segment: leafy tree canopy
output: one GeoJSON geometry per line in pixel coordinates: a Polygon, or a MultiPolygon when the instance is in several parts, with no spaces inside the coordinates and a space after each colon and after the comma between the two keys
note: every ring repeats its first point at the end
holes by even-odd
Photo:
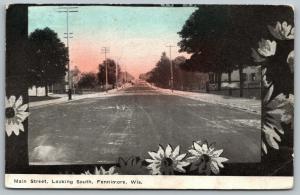
{"type": "Polygon", "coordinates": [[[55,32],[49,28],[42,29],[37,29],[29,35],[28,39],[27,56],[29,66],[28,67],[28,73],[29,87],[34,85],[39,86],[47,86],[56,82],[63,80],[66,73],[66,65],[69,59],[68,54],[68,50],[65,46],[60,40],[55,32]]]}
{"type": "Polygon", "coordinates": [[[108,77],[108,83],[114,85],[116,82],[116,65],[117,67],[118,75],[120,75],[121,70],[119,66],[120,65],[117,65],[115,61],[111,59],[108,58],[105,62],[104,60],[103,63],[99,64],[99,72],[97,74],[99,83],[103,85],[105,84],[106,80],[106,65],[107,63],[108,77]]]}
{"type": "Polygon", "coordinates": [[[290,7],[286,6],[235,6],[203,5],[198,8],[188,19],[179,33],[181,40],[178,44],[180,47],[180,51],[190,53],[192,54],[192,58],[187,62],[189,69],[206,71],[208,70],[215,71],[217,69],[223,72],[237,68],[237,65],[252,63],[251,54],[251,47],[257,47],[257,42],[262,38],[271,38],[266,25],[275,25],[277,21],[287,21],[288,23],[293,25],[293,13],[290,7]]]}
{"type": "Polygon", "coordinates": [[[91,89],[95,87],[96,86],[98,81],[97,82],[97,77],[96,73],[90,72],[88,73],[82,73],[81,77],[78,83],[78,87],[81,88],[87,88],[91,89]]]}

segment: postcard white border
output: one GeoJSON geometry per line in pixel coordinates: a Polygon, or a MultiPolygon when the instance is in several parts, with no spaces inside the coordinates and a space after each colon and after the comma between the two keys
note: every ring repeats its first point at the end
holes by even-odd
{"type": "Polygon", "coordinates": [[[19,188],[23,189],[28,188],[37,188],[44,189],[42,188],[71,189],[289,189],[293,188],[293,177],[288,177],[252,176],[254,177],[246,176],[148,176],[126,175],[50,175],[28,174],[5,174],[5,186],[8,188],[19,188]],[[31,183],[35,180],[37,183],[31,183]]]}
{"type": "MultiPolygon", "coordinates": [[[[197,179],[191,183],[193,184],[195,181],[197,188],[192,189],[211,189],[214,187],[218,187],[215,189],[287,189],[293,187],[293,177],[244,177],[208,176],[210,177],[202,176],[195,176],[197,179]],[[226,180],[222,182],[222,178],[226,180]]],[[[10,174],[6,174],[5,177],[6,182],[5,185],[7,187],[11,187],[13,179],[18,178],[24,178],[31,179],[39,177],[42,178],[61,178],[62,175],[30,175],[10,174]]],[[[186,3],[190,2],[203,4],[204,3],[233,3],[238,4],[242,1],[232,0],[212,0],[214,1],[208,0],[196,1],[190,0],[186,3]]],[[[169,180],[164,178],[170,177],[173,181],[174,177],[179,180],[181,177],[185,178],[193,176],[149,176],[158,181],[155,183],[161,183],[162,181],[166,183],[170,183],[169,180]],[[163,177],[164,180],[160,181],[159,177],[163,177]]],[[[50,188],[50,186],[46,187],[42,187],[41,185],[16,185],[14,184],[13,188],[50,188]]],[[[5,75],[4,74],[4,56],[3,58],[0,57],[1,70],[1,74],[5,75]]],[[[90,0],[86,2],[81,0],[75,0],[72,2],[89,3],[93,2],[98,3],[100,2],[96,0],[90,0]]],[[[261,0],[259,1],[254,1],[254,3],[259,4],[270,4],[270,2],[266,0],[261,0]]],[[[71,3],[67,0],[54,0],[53,4],[54,3],[71,3]]],[[[71,176],[73,175],[63,175],[67,178],[78,179],[79,175],[71,176]]],[[[279,0],[273,0],[271,4],[281,4],[285,1],[279,0]]],[[[134,0],[129,2],[144,3],[142,2],[149,3],[149,0],[148,2],[144,0],[140,1],[134,0]]],[[[45,0],[36,0],[33,2],[45,3],[50,2],[45,0]]],[[[24,193],[24,191],[13,191],[13,194],[19,194],[24,193]]],[[[4,39],[1,39],[1,47],[4,51],[4,39]]],[[[284,3],[296,4],[300,4],[289,0],[284,3]]],[[[4,86],[5,82],[2,82],[0,86],[2,93],[4,86]]],[[[40,191],[33,191],[29,194],[40,194],[40,191]]],[[[6,190],[0,190],[0,194],[5,193],[10,193],[6,190]]],[[[25,2],[27,1],[21,0],[12,0],[12,2],[25,2]]],[[[80,177],[80,179],[89,178],[95,178],[92,176],[80,177]]],[[[100,178],[104,180],[104,176],[95,176],[96,179],[100,178]]],[[[1,12],[1,16],[5,14],[4,8],[1,12]]],[[[300,77],[295,77],[295,84],[300,77]]],[[[283,192],[277,192],[273,191],[272,193],[276,194],[276,193],[280,194],[283,192]]],[[[245,2],[248,3],[253,4],[253,1],[248,1],[245,2]]],[[[180,186],[176,185],[176,189],[181,189],[180,186]]],[[[98,186],[94,186],[93,188],[102,189],[98,186]]],[[[105,1],[105,0],[101,2],[113,3],[110,1],[105,1]]],[[[120,178],[126,178],[126,176],[117,176],[120,178]]],[[[5,22],[1,22],[1,26],[4,26],[5,22]]],[[[0,56],[4,55],[4,52],[0,52],[0,56]]],[[[299,110],[299,105],[298,107],[296,103],[296,110],[299,110]]],[[[4,148],[1,149],[2,154],[4,154],[4,148]]],[[[299,175],[299,171],[296,170],[296,175],[299,175]]],[[[3,118],[1,115],[1,121],[3,125],[3,118]]],[[[300,90],[295,90],[298,95],[300,90]]],[[[0,28],[3,32],[6,28],[0,28]]],[[[45,191],[45,194],[49,194],[49,191],[45,191]]],[[[58,186],[55,188],[62,188],[64,187],[58,186]]],[[[56,193],[61,194],[62,192],[57,191],[56,193]]],[[[299,73],[299,69],[296,69],[296,72],[299,73]]],[[[171,3],[177,1],[167,1],[171,3]]],[[[295,143],[295,145],[299,146],[299,143],[295,143]]],[[[148,176],[138,176],[139,178],[148,176]]],[[[118,2],[120,1],[113,0],[113,2],[118,2]]],[[[297,121],[296,121],[295,127],[297,127],[297,121]]],[[[134,189],[140,189],[135,186],[134,189]]],[[[299,43],[298,39],[294,40],[299,43]]],[[[128,179],[133,178],[131,175],[128,179]]],[[[114,185],[113,189],[117,188],[114,185]]],[[[2,7],[5,5],[1,3],[2,7]]],[[[294,16],[298,19],[300,17],[294,16]]],[[[2,161],[3,159],[4,155],[2,155],[2,161]]],[[[174,184],[173,185],[173,189],[175,189],[174,184]]],[[[69,193],[66,191],[64,191],[64,193],[69,193]]],[[[293,135],[296,136],[297,132],[293,135]]],[[[109,179],[106,175],[105,178],[109,179]]],[[[189,182],[183,182],[187,184],[189,182]]],[[[70,186],[65,188],[71,188],[70,186]]],[[[143,189],[147,189],[145,186],[143,189]]],[[[244,0],[242,3],[245,4],[244,0]]],[[[4,173],[3,167],[2,172],[4,173]]],[[[79,188],[77,187],[71,187],[74,188],[79,188]]],[[[155,189],[153,188],[147,188],[150,189],[155,189]]],[[[296,94],[296,99],[298,97],[296,94]]],[[[159,194],[159,192],[154,192],[159,194]]],[[[115,176],[112,177],[115,179],[115,176]]],[[[1,78],[5,78],[4,76],[1,78]]],[[[73,193],[75,192],[68,192],[73,193]]]]}

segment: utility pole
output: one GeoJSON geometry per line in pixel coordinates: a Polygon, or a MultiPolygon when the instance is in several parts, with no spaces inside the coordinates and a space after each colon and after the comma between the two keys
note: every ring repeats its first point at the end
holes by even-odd
{"type": "Polygon", "coordinates": [[[116,89],[118,89],[118,62],[116,62],[116,83],[115,81],[116,85],[116,89]]]}
{"type": "Polygon", "coordinates": [[[116,89],[118,89],[118,75],[119,77],[118,72],[119,62],[121,57],[120,57],[115,60],[117,60],[116,63],[116,89]]]}
{"type": "Polygon", "coordinates": [[[77,11],[78,7],[70,6],[62,6],[64,7],[59,7],[59,10],[56,12],[61,12],[66,13],[66,33],[64,33],[66,40],[67,38],[67,46],[68,56],[69,58],[67,66],[68,74],[68,99],[71,100],[72,98],[72,90],[70,70],[70,57],[69,40],[71,38],[73,38],[73,33],[70,33],[69,30],[69,13],[79,12],[77,11]]]}
{"type": "Polygon", "coordinates": [[[171,87],[171,91],[173,92],[174,85],[173,70],[172,59],[171,55],[172,47],[176,47],[175,46],[169,45],[165,46],[169,48],[170,65],[170,71],[171,79],[170,77],[171,87]]]}
{"type": "Polygon", "coordinates": [[[127,83],[127,67],[125,63],[125,83],[127,83]]]}
{"type": "Polygon", "coordinates": [[[105,81],[106,79],[105,88],[106,92],[108,92],[108,72],[107,61],[106,54],[109,53],[109,47],[102,47],[102,53],[104,53],[105,59],[104,64],[105,62],[105,81]]]}

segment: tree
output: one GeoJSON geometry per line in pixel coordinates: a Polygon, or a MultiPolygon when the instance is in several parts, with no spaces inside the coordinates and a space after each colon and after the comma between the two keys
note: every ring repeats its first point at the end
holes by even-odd
{"type": "Polygon", "coordinates": [[[184,78],[183,71],[181,67],[185,62],[186,60],[187,59],[183,56],[179,56],[175,58],[172,62],[173,66],[174,82],[174,86],[175,88],[183,90],[184,82],[184,78]]]}
{"type": "Polygon", "coordinates": [[[104,85],[105,85],[106,81],[106,65],[107,63],[108,79],[108,84],[114,85],[113,86],[113,88],[115,88],[116,80],[116,66],[117,66],[118,75],[120,75],[121,71],[120,66],[116,64],[114,60],[110,59],[105,60],[107,61],[103,61],[103,63],[99,64],[99,72],[97,74],[99,84],[104,85]]]}
{"type": "Polygon", "coordinates": [[[88,72],[90,73],[82,73],[81,77],[78,83],[78,87],[81,88],[86,88],[90,89],[95,88],[98,82],[97,78],[97,74],[92,72],[88,72]]]}
{"type": "Polygon", "coordinates": [[[180,47],[180,51],[184,51],[192,54],[191,60],[187,61],[186,65],[190,66],[189,70],[193,71],[212,72],[216,73],[217,77],[219,91],[221,87],[221,76],[223,72],[232,72],[234,64],[228,63],[224,63],[224,49],[228,49],[226,44],[230,42],[226,40],[228,33],[230,29],[231,20],[229,7],[225,6],[209,6],[202,6],[197,9],[189,18],[186,22],[179,34],[182,39],[178,44],[180,47]]]}
{"type": "Polygon", "coordinates": [[[170,85],[170,61],[165,52],[163,52],[161,57],[159,61],[157,63],[155,67],[151,71],[151,75],[149,79],[148,78],[148,82],[154,83],[159,86],[164,88],[168,88],[170,85]]]}
{"type": "MultiPolygon", "coordinates": [[[[228,73],[229,78],[233,69],[238,69],[240,74],[240,96],[243,96],[243,83],[244,81],[242,76],[245,65],[256,65],[251,58],[251,47],[257,48],[257,42],[263,37],[267,38],[270,37],[267,27],[267,25],[274,24],[278,21],[286,21],[293,24],[293,14],[288,6],[234,6],[202,5],[188,19],[179,33],[181,40],[178,44],[180,46],[180,50],[192,54],[191,61],[187,61],[190,70],[207,71],[216,72],[219,78],[222,73],[228,73]]],[[[220,86],[220,79],[218,79],[218,86],[220,86]]]]}
{"type": "Polygon", "coordinates": [[[64,77],[66,74],[66,65],[69,59],[68,54],[68,50],[65,46],[60,40],[55,32],[49,28],[42,29],[37,29],[29,35],[28,42],[27,52],[28,64],[28,69],[29,87],[34,85],[37,87],[41,86],[45,87],[46,95],[48,97],[48,86],[64,79],[64,77]]]}
{"type": "MultiPolygon", "coordinates": [[[[279,21],[281,22],[286,21],[290,24],[294,23],[294,17],[291,7],[287,6],[234,6],[231,10],[232,17],[234,22],[231,28],[229,36],[233,46],[231,47],[233,52],[235,56],[232,60],[233,63],[237,64],[240,73],[242,73],[243,67],[246,65],[262,65],[260,64],[254,64],[251,55],[251,48],[257,48],[257,44],[262,38],[274,40],[273,39],[269,32],[268,25],[274,26],[279,21]]],[[[240,86],[243,87],[243,79],[240,79],[240,86]]],[[[286,85],[285,81],[280,84],[284,88],[286,85]]],[[[240,92],[240,96],[243,96],[243,91],[241,88],[240,92]]],[[[242,78],[242,75],[239,76],[242,78]]]]}

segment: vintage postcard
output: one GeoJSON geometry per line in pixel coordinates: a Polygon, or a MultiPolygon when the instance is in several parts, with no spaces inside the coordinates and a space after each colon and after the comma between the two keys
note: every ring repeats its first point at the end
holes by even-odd
{"type": "Polygon", "coordinates": [[[294,79],[294,11],[292,6],[286,5],[145,5],[56,4],[37,5],[16,4],[6,6],[6,72],[5,123],[6,144],[5,185],[9,188],[46,188],[137,189],[289,189],[293,187],[294,79]]]}

